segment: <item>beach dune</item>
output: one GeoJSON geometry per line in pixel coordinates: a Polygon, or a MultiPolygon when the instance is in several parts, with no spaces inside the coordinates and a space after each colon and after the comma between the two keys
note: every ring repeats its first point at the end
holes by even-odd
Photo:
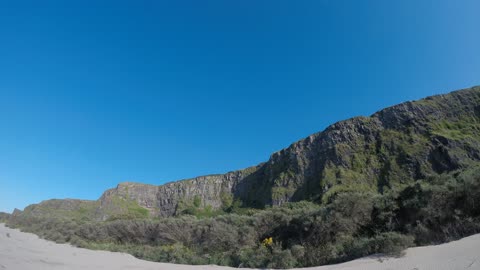
{"type": "MultiPolygon", "coordinates": [[[[9,228],[0,223],[0,270],[6,269],[19,270],[63,269],[76,270],[74,269],[137,270],[170,269],[175,270],[218,270],[235,268],[208,265],[202,266],[192,266],[150,262],[137,259],[127,254],[102,251],[96,251],[73,247],[67,244],[58,244],[38,238],[36,235],[9,228]]],[[[411,248],[405,251],[405,255],[399,258],[372,256],[340,264],[309,268],[303,269],[318,270],[349,270],[357,269],[361,270],[368,269],[377,270],[381,269],[390,270],[447,270],[466,269],[471,270],[480,269],[480,234],[441,245],[411,248]]]]}

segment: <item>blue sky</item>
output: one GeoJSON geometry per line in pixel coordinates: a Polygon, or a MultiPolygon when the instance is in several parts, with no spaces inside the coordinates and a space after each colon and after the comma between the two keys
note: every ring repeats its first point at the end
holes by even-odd
{"type": "Polygon", "coordinates": [[[306,1],[181,1],[1,1],[0,9],[0,211],[8,211],[51,198],[97,199],[105,189],[127,180],[154,184],[206,174],[221,173],[250,166],[266,160],[270,154],[337,121],[360,115],[369,115],[380,109],[400,102],[480,84],[480,60],[479,1],[404,1],[356,1],[328,0],[306,1]]]}

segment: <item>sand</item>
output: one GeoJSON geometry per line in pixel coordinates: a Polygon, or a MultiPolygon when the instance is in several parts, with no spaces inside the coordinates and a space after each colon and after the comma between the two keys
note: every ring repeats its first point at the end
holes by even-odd
{"type": "MultiPolygon", "coordinates": [[[[184,270],[198,270],[205,269],[212,270],[233,269],[235,268],[206,265],[208,266],[192,266],[150,262],[137,259],[128,254],[89,250],[73,247],[67,244],[58,244],[38,238],[36,235],[8,228],[0,223],[0,270],[6,269],[21,270],[64,269],[85,269],[124,270],[128,269],[137,270],[161,269],[184,270]]],[[[371,269],[398,270],[402,269],[409,270],[431,270],[480,269],[480,234],[441,245],[411,248],[406,251],[404,256],[400,258],[392,258],[377,256],[372,256],[340,264],[309,268],[303,269],[316,270],[324,270],[371,269]]]]}

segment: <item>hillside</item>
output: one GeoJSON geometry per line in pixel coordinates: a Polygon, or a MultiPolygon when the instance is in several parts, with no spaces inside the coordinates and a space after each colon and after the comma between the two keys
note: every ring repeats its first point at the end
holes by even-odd
{"type": "Polygon", "coordinates": [[[219,175],[202,176],[157,186],[126,182],[106,191],[96,202],[70,199],[45,201],[14,212],[8,219],[8,225],[36,233],[45,238],[89,248],[129,252],[140,258],[156,261],[197,264],[210,263],[233,266],[282,268],[312,266],[347,260],[379,252],[396,253],[409,246],[444,242],[480,232],[480,97],[480,86],[411,102],[407,102],[384,109],[368,117],[357,117],[336,123],[271,155],[269,161],[246,169],[219,175]]]}
{"type": "Polygon", "coordinates": [[[241,201],[244,206],[259,208],[303,200],[324,201],[339,190],[358,189],[381,192],[386,188],[412,183],[416,180],[470,166],[480,160],[480,86],[469,89],[456,91],[449,94],[433,96],[414,102],[406,102],[380,111],[369,117],[358,117],[336,123],[321,132],[313,134],[272,155],[267,162],[249,168],[220,175],[207,175],[157,186],[135,183],[120,183],[116,188],[108,190],[95,202],[68,200],[45,201],[38,205],[30,206],[25,209],[26,213],[35,215],[52,214],[52,210],[63,215],[71,215],[73,210],[79,210],[75,215],[103,220],[116,216],[155,217],[166,217],[176,215],[183,209],[182,205],[192,204],[195,199],[199,200],[202,208],[220,209],[234,199],[241,201]]]}
{"type": "MultiPolygon", "coordinates": [[[[63,244],[55,244],[38,238],[34,235],[20,232],[17,230],[6,228],[0,223],[0,269],[21,269],[26,270],[51,269],[53,264],[60,269],[77,270],[95,270],[99,269],[108,270],[156,270],[160,269],[179,270],[232,270],[237,268],[213,266],[211,265],[201,266],[155,263],[139,260],[125,254],[82,249],[63,244]]],[[[408,249],[405,256],[398,258],[390,258],[375,256],[368,258],[363,258],[342,264],[309,268],[304,270],[346,270],[359,269],[380,270],[388,269],[392,270],[409,269],[433,269],[440,270],[467,269],[471,270],[480,269],[478,249],[480,251],[480,235],[476,235],[446,244],[426,247],[408,249]]]]}
{"type": "Polygon", "coordinates": [[[4,222],[8,220],[10,218],[10,214],[8,213],[0,212],[0,222],[4,222]]]}

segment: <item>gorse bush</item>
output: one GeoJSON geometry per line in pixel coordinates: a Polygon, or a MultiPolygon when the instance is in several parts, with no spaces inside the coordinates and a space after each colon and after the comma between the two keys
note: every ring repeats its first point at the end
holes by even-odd
{"type": "Polygon", "coordinates": [[[331,193],[327,200],[321,204],[303,201],[259,210],[245,209],[233,198],[225,196],[226,206],[218,212],[209,216],[201,214],[205,209],[201,201],[195,200],[184,205],[187,210],[182,216],[159,219],[119,219],[102,222],[81,222],[77,220],[57,218],[42,218],[18,215],[8,218],[8,225],[38,234],[42,237],[59,242],[68,242],[80,247],[127,252],[137,257],[153,261],[192,264],[212,264],[259,268],[281,268],[306,267],[344,261],[376,253],[398,255],[407,247],[447,241],[480,232],[480,168],[471,169],[427,178],[412,184],[396,187],[384,188],[382,194],[363,189],[341,189],[331,193]]]}
{"type": "Polygon", "coordinates": [[[262,245],[265,247],[269,247],[273,245],[273,238],[271,237],[267,238],[266,238],[262,241],[262,245]]]}

